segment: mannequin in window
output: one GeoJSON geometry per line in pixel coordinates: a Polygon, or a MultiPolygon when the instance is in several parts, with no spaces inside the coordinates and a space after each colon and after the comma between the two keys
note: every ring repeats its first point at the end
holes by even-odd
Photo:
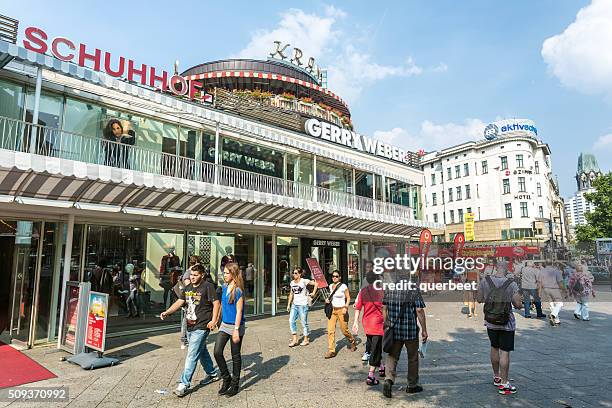
{"type": "Polygon", "coordinates": [[[178,280],[177,277],[180,274],[181,268],[180,258],[175,253],[175,247],[169,247],[167,253],[162,257],[159,270],[160,272],[160,285],[164,290],[163,298],[164,308],[168,308],[167,302],[169,294],[173,286],[172,282],[178,280]]]}
{"type": "Polygon", "coordinates": [[[108,122],[103,132],[104,139],[103,144],[105,152],[105,165],[129,169],[129,146],[134,145],[135,141],[135,132],[132,130],[125,129],[121,121],[114,119],[108,120],[108,122]]]}

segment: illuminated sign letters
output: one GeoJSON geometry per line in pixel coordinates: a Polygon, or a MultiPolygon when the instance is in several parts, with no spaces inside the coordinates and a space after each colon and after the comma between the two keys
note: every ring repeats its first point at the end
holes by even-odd
{"type": "Polygon", "coordinates": [[[388,159],[404,163],[408,163],[407,152],[395,146],[388,144],[382,142],[346,129],[341,128],[333,124],[312,118],[305,121],[304,129],[308,135],[325,140],[357,150],[369,154],[384,157],[388,159]]]}

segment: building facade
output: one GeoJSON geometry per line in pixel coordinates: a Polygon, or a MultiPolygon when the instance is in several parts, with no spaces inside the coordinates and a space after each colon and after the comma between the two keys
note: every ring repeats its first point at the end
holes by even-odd
{"type": "Polygon", "coordinates": [[[472,213],[474,217],[474,231],[475,241],[483,242],[528,240],[534,243],[544,243],[551,240],[561,245],[566,239],[562,201],[559,196],[558,186],[552,175],[551,153],[548,145],[537,138],[537,129],[531,120],[505,120],[489,124],[485,130],[485,139],[471,142],[424,154],[421,159],[423,174],[425,220],[446,224],[444,231],[436,231],[447,241],[452,240],[454,234],[464,231],[464,221],[466,213],[472,213]]]}
{"type": "MultiPolygon", "coordinates": [[[[57,340],[63,317],[66,282],[90,281],[110,296],[109,335],[163,328],[168,325],[157,317],[173,298],[171,289],[191,255],[198,255],[216,282],[221,283],[223,264],[233,260],[241,267],[245,281],[247,315],[273,315],[285,309],[292,267],[307,268],[306,258],[316,258],[327,276],[337,268],[353,293],[360,289],[364,262],[378,254],[404,253],[410,240],[424,228],[441,226],[424,220],[420,205],[422,173],[413,154],[353,132],[347,105],[326,89],[314,89],[328,98],[297,100],[290,106],[278,106],[236,93],[226,82],[200,84],[191,75],[202,75],[196,70],[174,75],[64,38],[48,35],[41,29],[28,27],[22,44],[0,41],[0,212],[1,278],[0,331],[5,329],[10,341],[27,346],[57,340]],[[138,318],[127,318],[126,289],[134,275],[138,280],[138,318]],[[339,113],[324,109],[334,99],[339,113]],[[322,102],[324,110],[304,108],[322,102]]],[[[275,81],[268,99],[288,93],[295,85],[289,76],[308,89],[318,86],[297,69],[280,73],[256,72],[249,74],[275,81]]],[[[261,61],[263,71],[277,66],[261,61]]]]}
{"type": "Polygon", "coordinates": [[[592,186],[593,181],[603,173],[600,171],[595,155],[588,153],[581,153],[578,159],[576,176],[577,190],[574,195],[567,199],[565,206],[570,226],[573,230],[577,225],[585,225],[587,222],[585,214],[592,212],[595,208],[593,204],[587,201],[584,196],[585,193],[595,192],[595,190],[592,186]]]}

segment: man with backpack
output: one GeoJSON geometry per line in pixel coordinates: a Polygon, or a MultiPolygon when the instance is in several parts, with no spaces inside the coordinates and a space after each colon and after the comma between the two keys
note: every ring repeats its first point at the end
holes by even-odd
{"type": "Polygon", "coordinates": [[[479,303],[485,303],[483,310],[489,339],[491,347],[490,356],[494,375],[493,385],[497,387],[499,394],[506,395],[517,393],[517,388],[509,382],[510,352],[514,350],[514,339],[516,326],[514,314],[512,312],[512,306],[520,310],[522,302],[517,283],[505,276],[505,268],[496,268],[495,273],[481,280],[477,298],[479,303]]]}

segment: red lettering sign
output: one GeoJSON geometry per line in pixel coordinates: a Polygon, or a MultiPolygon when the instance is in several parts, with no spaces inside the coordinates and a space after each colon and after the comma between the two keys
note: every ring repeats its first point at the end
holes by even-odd
{"type": "Polygon", "coordinates": [[[314,279],[317,283],[319,288],[324,288],[329,286],[326,280],[323,272],[316,258],[307,258],[306,261],[314,279]]]}

